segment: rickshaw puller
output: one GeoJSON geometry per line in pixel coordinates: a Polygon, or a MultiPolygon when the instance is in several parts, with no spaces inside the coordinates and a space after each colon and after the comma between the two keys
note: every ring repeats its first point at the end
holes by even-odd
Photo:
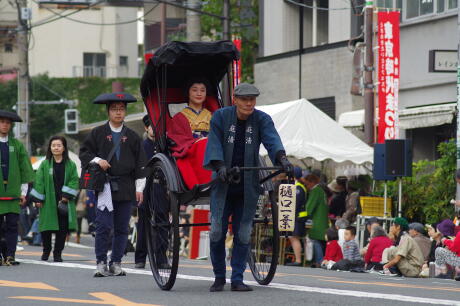
{"type": "Polygon", "coordinates": [[[222,291],[226,282],[225,243],[229,217],[232,216],[232,227],[234,235],[231,263],[232,270],[231,281],[231,291],[252,291],[252,288],[243,283],[243,277],[249,253],[251,233],[257,204],[262,189],[259,183],[259,171],[244,171],[239,183],[228,184],[229,169],[235,167],[251,167],[258,166],[260,144],[263,143],[273,164],[282,166],[284,171],[291,174],[294,169],[287,158],[283,145],[270,116],[263,112],[255,109],[256,97],[260,94],[258,89],[251,84],[243,83],[234,88],[234,106],[227,107],[217,110],[212,117],[203,167],[214,171],[213,178],[219,178],[218,182],[211,189],[211,211],[210,254],[216,281],[210,288],[211,292],[222,291]]]}

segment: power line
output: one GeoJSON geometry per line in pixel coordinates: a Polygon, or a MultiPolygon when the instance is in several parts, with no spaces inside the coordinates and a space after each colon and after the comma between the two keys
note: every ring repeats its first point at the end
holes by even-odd
{"type": "MultiPolygon", "coordinates": [[[[284,1],[295,5],[300,6],[307,8],[321,10],[325,11],[338,10],[351,10],[352,8],[352,7],[334,8],[326,8],[324,7],[307,5],[293,0],[284,0],[284,1]]],[[[364,7],[364,5],[358,5],[360,6],[355,6],[355,8],[362,7],[364,7]]]]}
{"type": "Polygon", "coordinates": [[[36,23],[30,26],[29,29],[30,29],[46,24],[56,21],[62,18],[64,18],[77,13],[83,10],[90,8],[106,1],[102,0],[100,1],[99,1],[89,5],[88,6],[87,8],[81,8],[77,10],[65,15],[61,15],[56,18],[49,20],[51,19],[47,19],[47,20],[43,22],[39,21],[36,23]]]}
{"type": "MultiPolygon", "coordinates": [[[[113,26],[127,24],[133,23],[138,21],[142,19],[159,5],[159,3],[158,2],[155,6],[141,16],[137,18],[132,20],[114,23],[96,23],[84,21],[68,17],[69,14],[65,15],[59,13],[52,10],[52,9],[48,8],[44,8],[57,16],[61,17],[57,19],[54,20],[57,20],[61,18],[65,18],[71,21],[75,22],[89,25],[102,26],[113,26]]],[[[40,4],[35,0],[31,0],[34,2],[38,4],[40,4]]]]}

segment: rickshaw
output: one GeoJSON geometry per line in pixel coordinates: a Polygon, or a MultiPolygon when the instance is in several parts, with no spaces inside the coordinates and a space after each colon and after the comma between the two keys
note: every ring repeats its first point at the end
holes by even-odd
{"type": "MultiPolygon", "coordinates": [[[[231,105],[231,63],[239,58],[239,52],[231,41],[219,41],[217,42],[170,42],[159,48],[148,62],[141,83],[141,93],[150,118],[158,151],[148,163],[150,173],[147,179],[145,204],[146,208],[144,223],[146,231],[147,247],[150,265],[154,279],[159,287],[164,290],[170,290],[174,285],[178,269],[179,257],[179,229],[189,226],[209,226],[211,223],[179,223],[180,206],[208,203],[213,181],[187,188],[170,150],[171,141],[167,136],[167,127],[171,123],[173,112],[186,104],[183,91],[183,87],[186,80],[197,75],[205,77],[209,81],[210,87],[204,106],[212,112],[222,107],[231,105]]],[[[233,178],[237,181],[240,171],[259,171],[261,182],[264,192],[260,195],[256,215],[254,219],[248,263],[254,277],[259,284],[268,285],[273,278],[277,267],[279,250],[278,213],[273,184],[270,179],[283,171],[276,167],[267,167],[261,158],[259,167],[233,169],[233,178]]]]}

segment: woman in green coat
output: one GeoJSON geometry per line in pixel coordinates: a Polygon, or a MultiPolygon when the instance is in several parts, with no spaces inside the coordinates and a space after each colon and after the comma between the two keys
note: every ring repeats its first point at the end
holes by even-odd
{"type": "Polygon", "coordinates": [[[37,171],[34,187],[30,194],[36,204],[40,209],[39,220],[39,230],[41,233],[43,244],[43,253],[41,259],[45,261],[48,260],[51,250],[51,239],[52,233],[55,233],[55,242],[53,256],[55,262],[62,262],[62,252],[68,232],[77,229],[77,223],[75,203],[75,198],[78,193],[78,175],[75,163],[69,159],[66,138],[59,136],[55,136],[50,139],[47,152],[46,159],[42,163],[37,171]],[[63,207],[68,209],[59,209],[57,205],[62,202],[63,207]]]}
{"type": "Polygon", "coordinates": [[[326,231],[329,227],[328,208],[325,192],[319,184],[320,178],[313,174],[309,174],[304,179],[305,185],[309,191],[306,205],[307,215],[312,220],[313,224],[308,233],[309,238],[312,240],[313,244],[314,261],[318,267],[320,266],[322,261],[326,244],[325,237],[326,231]]]}

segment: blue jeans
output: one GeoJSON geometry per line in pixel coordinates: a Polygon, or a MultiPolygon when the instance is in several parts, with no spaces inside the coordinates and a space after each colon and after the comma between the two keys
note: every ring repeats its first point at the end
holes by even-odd
{"type": "Polygon", "coordinates": [[[137,237],[135,253],[135,263],[146,263],[147,251],[145,232],[144,218],[145,214],[145,208],[143,203],[139,208],[138,211],[138,223],[136,224],[137,232],[137,237]]]}
{"type": "Polygon", "coordinates": [[[238,234],[244,206],[243,196],[229,196],[227,198],[223,214],[222,227],[222,237],[216,242],[211,241],[210,246],[210,252],[213,269],[216,278],[226,278],[226,264],[225,259],[226,255],[225,248],[225,242],[229,217],[232,216],[232,229],[234,234],[232,255],[231,262],[232,271],[231,278],[231,283],[241,283],[243,280],[243,274],[246,268],[250,244],[243,244],[239,239],[238,234]]]}
{"type": "Polygon", "coordinates": [[[314,260],[317,264],[321,264],[323,260],[324,253],[323,252],[323,246],[324,242],[317,240],[313,240],[312,238],[313,246],[314,260]]]}
{"type": "Polygon", "coordinates": [[[121,260],[125,251],[128,239],[128,233],[129,231],[128,226],[131,215],[132,201],[113,201],[114,210],[110,213],[106,207],[103,211],[96,209],[96,225],[95,248],[97,263],[103,262],[107,263],[107,253],[109,249],[111,231],[113,230],[112,245],[112,253],[110,263],[115,262],[121,262],[121,260]]]}
{"type": "Polygon", "coordinates": [[[39,231],[39,218],[36,218],[32,224],[30,231],[33,233],[33,245],[40,245],[42,241],[41,234],[39,231]]]}

